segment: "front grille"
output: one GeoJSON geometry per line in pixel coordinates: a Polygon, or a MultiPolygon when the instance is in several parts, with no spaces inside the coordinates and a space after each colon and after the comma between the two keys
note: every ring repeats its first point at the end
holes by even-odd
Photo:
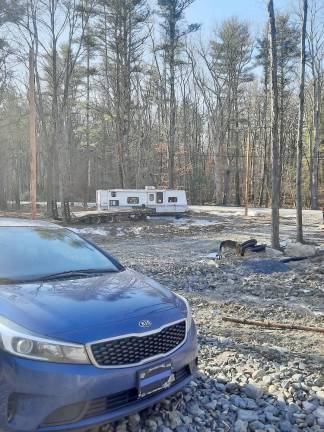
{"type": "Polygon", "coordinates": [[[176,348],[184,341],[186,333],[186,324],[183,320],[182,322],[166,327],[159,332],[145,336],[135,336],[102,342],[91,345],[92,354],[97,364],[104,367],[115,366],[131,365],[139,363],[154,356],[166,354],[176,348]]]}

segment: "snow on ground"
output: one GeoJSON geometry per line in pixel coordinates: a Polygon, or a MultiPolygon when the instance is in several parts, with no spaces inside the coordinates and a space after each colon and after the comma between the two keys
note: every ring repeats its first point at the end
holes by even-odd
{"type": "Polygon", "coordinates": [[[81,235],[88,235],[103,236],[107,236],[107,230],[101,228],[93,227],[82,228],[70,227],[69,229],[74,232],[81,235]]]}
{"type": "Polygon", "coordinates": [[[217,220],[213,219],[196,218],[192,217],[184,217],[162,216],[155,216],[149,219],[151,220],[162,221],[173,224],[179,227],[179,229],[189,229],[191,225],[192,226],[195,227],[195,226],[200,227],[216,225],[218,224],[217,220]]]}
{"type": "MultiPolygon", "coordinates": [[[[196,214],[208,214],[216,216],[218,215],[223,216],[244,216],[246,210],[242,207],[213,206],[201,206],[193,205],[189,207],[190,211],[196,214]]],[[[306,221],[312,221],[315,223],[320,223],[323,219],[322,212],[319,210],[303,210],[303,216],[306,221]]],[[[271,208],[248,208],[248,216],[252,217],[263,216],[271,216],[271,208]]],[[[280,217],[283,218],[292,219],[296,218],[296,209],[280,209],[280,217]]]]}

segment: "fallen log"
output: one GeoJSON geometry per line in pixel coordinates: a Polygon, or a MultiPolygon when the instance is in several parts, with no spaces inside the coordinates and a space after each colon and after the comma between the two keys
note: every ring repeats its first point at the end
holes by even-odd
{"type": "Polygon", "coordinates": [[[222,320],[228,322],[232,322],[246,325],[250,325],[269,328],[274,329],[280,329],[299,330],[315,332],[324,333],[324,328],[309,326],[305,326],[293,324],[286,324],[274,322],[266,321],[258,321],[246,319],[240,319],[232,317],[228,317],[224,316],[226,317],[222,317],[222,320]]]}

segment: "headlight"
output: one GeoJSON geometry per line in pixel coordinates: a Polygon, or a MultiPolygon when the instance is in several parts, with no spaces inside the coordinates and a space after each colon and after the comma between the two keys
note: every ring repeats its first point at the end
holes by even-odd
{"type": "Polygon", "coordinates": [[[187,329],[188,331],[191,326],[192,322],[192,317],[191,308],[189,303],[187,299],[179,294],[175,293],[174,293],[185,305],[187,310],[187,313],[186,322],[187,329]]]}
{"type": "Polygon", "coordinates": [[[0,318],[0,348],[8,352],[21,357],[38,360],[59,363],[89,364],[90,362],[83,345],[73,344],[69,344],[64,342],[43,338],[36,335],[4,318],[0,318]]]}

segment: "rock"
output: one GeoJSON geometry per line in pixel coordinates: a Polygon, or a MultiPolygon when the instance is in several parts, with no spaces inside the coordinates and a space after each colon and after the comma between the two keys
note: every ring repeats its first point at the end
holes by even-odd
{"type": "Polygon", "coordinates": [[[177,427],[182,425],[182,421],[180,417],[181,415],[181,413],[179,411],[175,410],[174,411],[170,411],[168,414],[171,429],[176,429],[177,427]]]}
{"type": "Polygon", "coordinates": [[[251,384],[246,384],[244,387],[244,391],[247,396],[248,397],[252,399],[260,399],[263,395],[263,390],[259,387],[254,384],[255,383],[249,383],[251,384]]]}
{"type": "Polygon", "coordinates": [[[266,375],[266,371],[263,370],[263,369],[259,369],[253,373],[252,376],[253,379],[261,379],[266,375]]]}
{"type": "Polygon", "coordinates": [[[272,383],[273,379],[274,378],[270,375],[266,375],[262,378],[262,382],[265,386],[269,386],[272,383]]]}
{"type": "Polygon", "coordinates": [[[238,419],[243,421],[244,422],[249,422],[258,420],[259,417],[258,416],[257,412],[250,410],[243,409],[239,409],[238,412],[238,419]]]}
{"type": "Polygon", "coordinates": [[[140,415],[136,413],[137,414],[132,415],[128,417],[128,424],[130,432],[135,432],[138,430],[138,426],[141,420],[141,419],[140,415]]]}
{"type": "Polygon", "coordinates": [[[205,414],[205,412],[201,409],[197,403],[190,403],[187,408],[190,414],[192,414],[194,416],[204,416],[205,414]]]}
{"type": "Polygon", "coordinates": [[[249,428],[250,428],[252,432],[257,431],[263,430],[265,426],[264,425],[263,423],[257,420],[257,421],[252,422],[249,424],[249,428]]]}
{"type": "Polygon", "coordinates": [[[188,432],[188,427],[183,425],[180,426],[176,428],[176,432],[188,432]]]}
{"type": "Polygon", "coordinates": [[[307,245],[297,242],[290,242],[292,243],[288,243],[285,249],[284,253],[286,256],[293,257],[312,257],[316,255],[316,247],[312,245],[307,245]]]}
{"type": "Polygon", "coordinates": [[[115,431],[118,432],[127,432],[127,423],[126,421],[122,421],[122,422],[117,425],[119,426],[117,426],[115,431]]]}
{"type": "Polygon", "coordinates": [[[158,426],[156,422],[157,421],[155,421],[151,419],[147,419],[145,422],[145,424],[147,428],[150,432],[154,432],[156,431],[158,426]]]}
{"type": "MultiPolygon", "coordinates": [[[[322,376],[320,376],[314,379],[313,385],[315,386],[324,387],[324,375],[322,376]]],[[[324,399],[324,394],[323,397],[324,399]]]]}
{"type": "Polygon", "coordinates": [[[314,404],[307,401],[304,401],[302,404],[303,409],[308,413],[310,413],[316,409],[316,405],[314,405],[314,404]]]}
{"type": "Polygon", "coordinates": [[[324,390],[319,390],[316,392],[316,396],[324,401],[324,390]]]}
{"type": "Polygon", "coordinates": [[[245,398],[244,400],[246,404],[246,408],[249,409],[257,409],[258,407],[257,402],[256,404],[255,400],[249,398],[245,398]]]}
{"type": "Polygon", "coordinates": [[[248,422],[239,419],[235,422],[234,427],[234,432],[247,432],[248,428],[248,422]]]}
{"type": "Polygon", "coordinates": [[[238,391],[238,385],[235,383],[229,383],[227,384],[226,384],[225,388],[226,392],[230,393],[234,393],[238,391]]]}
{"type": "Polygon", "coordinates": [[[236,407],[245,409],[246,407],[247,409],[247,404],[246,400],[239,396],[235,396],[231,398],[231,401],[236,407]]]}
{"type": "Polygon", "coordinates": [[[291,423],[290,422],[285,420],[286,421],[281,421],[279,425],[280,431],[283,432],[289,432],[293,431],[293,427],[291,423]]]}
{"type": "Polygon", "coordinates": [[[319,406],[315,411],[314,409],[313,414],[316,418],[318,422],[321,427],[324,427],[324,406],[319,406]]]}
{"type": "Polygon", "coordinates": [[[269,258],[274,258],[282,256],[284,254],[281,251],[274,249],[270,247],[267,247],[264,253],[264,257],[265,256],[269,258]]]}
{"type": "Polygon", "coordinates": [[[217,406],[217,401],[215,400],[213,400],[211,401],[205,405],[206,408],[213,411],[215,410],[217,406]]]}

